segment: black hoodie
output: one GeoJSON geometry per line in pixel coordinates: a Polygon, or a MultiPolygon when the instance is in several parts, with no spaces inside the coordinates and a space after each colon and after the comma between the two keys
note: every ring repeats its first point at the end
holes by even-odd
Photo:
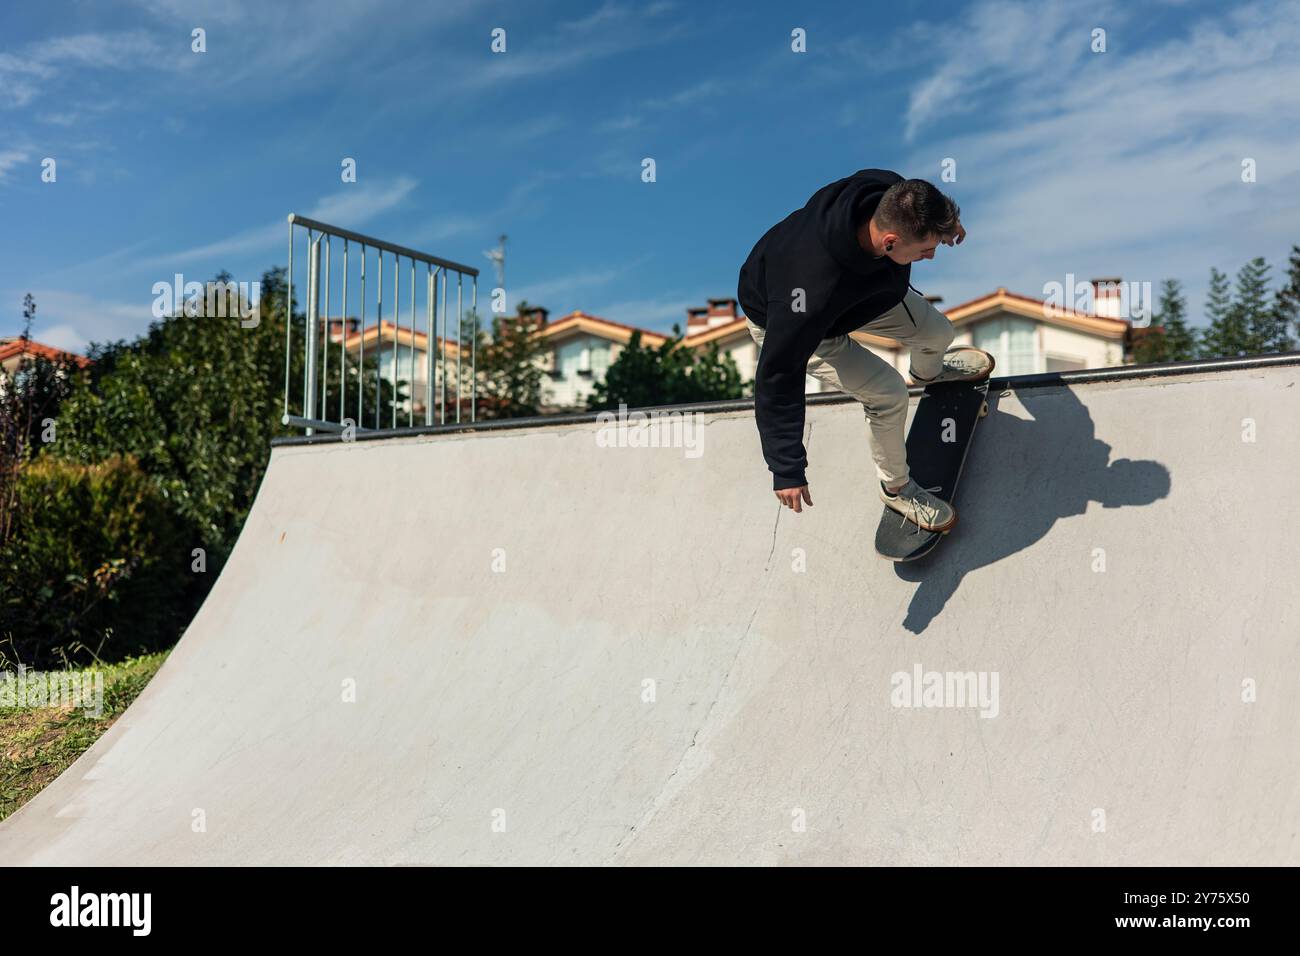
{"type": "Polygon", "coordinates": [[[774,489],[805,485],[806,454],[802,442],[805,414],[805,366],[821,341],[857,330],[901,303],[909,286],[910,265],[897,265],[887,257],[875,258],[857,243],[857,228],[871,216],[887,188],[904,178],[889,170],[865,169],[819,189],[805,205],[768,230],[752,249],[739,274],[738,298],[747,316],[766,331],[755,377],[756,418],[765,459],[774,476],[774,489]],[[796,312],[795,289],[802,290],[804,299],[796,312]]]}

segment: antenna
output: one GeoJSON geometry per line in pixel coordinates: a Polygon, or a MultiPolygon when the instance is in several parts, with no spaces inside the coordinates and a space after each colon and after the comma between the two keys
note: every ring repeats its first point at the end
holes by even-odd
{"type": "Polygon", "coordinates": [[[485,251],[484,254],[493,264],[496,272],[498,288],[505,289],[505,245],[507,238],[507,234],[502,234],[499,238],[499,245],[494,249],[485,251]]]}

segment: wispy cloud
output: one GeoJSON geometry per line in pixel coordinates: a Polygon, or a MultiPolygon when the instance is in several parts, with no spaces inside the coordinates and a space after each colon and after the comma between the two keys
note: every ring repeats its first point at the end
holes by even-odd
{"type": "Polygon", "coordinates": [[[657,20],[663,8],[643,8],[635,4],[608,2],[588,16],[558,24],[550,35],[532,36],[526,44],[516,39],[513,44],[508,32],[506,52],[465,60],[456,68],[449,71],[453,87],[467,91],[480,90],[515,83],[528,78],[570,72],[605,59],[667,42],[688,28],[684,22],[671,23],[657,20]]]}
{"type": "MultiPolygon", "coordinates": [[[[937,141],[917,143],[910,174],[937,179],[939,158],[956,158],[959,177],[949,190],[961,201],[970,236],[959,251],[942,250],[945,282],[969,288],[993,275],[1019,291],[1039,295],[1044,281],[1063,280],[1066,270],[1081,275],[1116,275],[1156,283],[1165,276],[1186,279],[1194,314],[1211,263],[1234,271],[1244,260],[1294,242],[1300,191],[1300,129],[1284,119],[1300,113],[1300,20],[1295,2],[1264,2],[1209,15],[1135,55],[1087,53],[1088,30],[1097,16],[1071,17],[1066,3],[1019,6],[999,0],[974,6],[966,18],[933,37],[942,51],[964,50],[955,62],[918,84],[909,102],[908,128],[937,141]],[[945,124],[974,110],[983,118],[977,129],[939,139],[945,124]],[[1054,51],[1061,67],[1029,72],[1009,51],[1007,44],[1040,65],[1043,51],[1054,51]],[[1241,162],[1250,157],[1259,163],[1259,182],[1242,183],[1241,162]],[[985,30],[983,23],[997,23],[1005,37],[985,30]],[[1008,255],[1008,250],[1033,250],[1033,255],[1008,255]],[[950,82],[962,88],[948,95],[950,82]]],[[[1114,34],[1124,20],[1107,18],[1114,34]]],[[[924,282],[924,264],[916,269],[918,283],[924,282]]]]}
{"type": "Polygon", "coordinates": [[[168,57],[160,41],[143,30],[112,33],[89,33],[55,37],[30,43],[16,53],[0,53],[0,106],[23,107],[35,100],[41,92],[50,92],[57,80],[81,70],[151,71],[179,69],[188,64],[174,57],[168,57]]]}
{"type": "Polygon", "coordinates": [[[402,176],[393,181],[376,185],[360,184],[342,185],[339,191],[318,201],[307,216],[343,226],[349,223],[362,224],[404,202],[416,188],[417,182],[412,177],[402,176]]]}
{"type": "Polygon", "coordinates": [[[728,90],[727,84],[715,79],[707,79],[664,97],[651,98],[644,101],[645,108],[660,110],[676,110],[705,99],[724,95],[728,90]]]}
{"type": "Polygon", "coordinates": [[[600,129],[605,132],[619,132],[630,129],[636,128],[641,125],[642,121],[640,116],[625,115],[625,116],[603,122],[600,126],[600,129]]]}
{"type": "Polygon", "coordinates": [[[419,241],[429,243],[444,241],[459,236],[483,230],[485,225],[483,219],[460,216],[439,216],[434,218],[432,222],[421,230],[419,241]]]}
{"type": "Polygon", "coordinates": [[[617,321],[627,321],[614,315],[596,311],[579,301],[581,292],[608,286],[625,278],[644,266],[652,257],[647,254],[610,268],[602,269],[587,269],[559,276],[543,281],[511,286],[508,290],[508,300],[510,307],[522,301],[544,306],[555,311],[568,311],[577,308],[617,321]]]}
{"type": "Polygon", "coordinates": [[[1097,8],[1085,20],[1072,15],[1079,6],[1059,1],[1028,4],[1004,0],[987,0],[970,8],[959,24],[931,36],[925,47],[927,60],[940,65],[911,91],[905,124],[905,135],[911,139],[923,125],[942,116],[975,110],[987,91],[1018,83],[1025,90],[1077,81],[1076,63],[1088,53],[1089,29],[1105,11],[1097,8]]]}
{"type": "MultiPolygon", "coordinates": [[[[355,184],[342,186],[341,192],[321,198],[304,216],[348,228],[357,228],[380,214],[395,207],[408,197],[418,184],[410,177],[401,177],[391,183],[372,185],[355,184]]],[[[287,224],[282,220],[242,231],[207,244],[148,258],[137,264],[141,268],[179,268],[187,264],[259,252],[287,244],[287,224]]]]}
{"type": "Polygon", "coordinates": [[[177,20],[197,25],[210,24],[232,24],[249,20],[253,5],[237,0],[134,0],[136,6],[160,19],[177,20]]]}
{"type": "Polygon", "coordinates": [[[27,162],[30,154],[24,150],[12,149],[0,150],[0,182],[4,182],[10,170],[23,163],[27,162]]]}
{"type": "Polygon", "coordinates": [[[106,301],[98,295],[68,292],[60,289],[39,288],[32,291],[37,307],[37,318],[33,330],[33,337],[46,344],[76,352],[84,352],[90,341],[106,342],[138,335],[153,318],[151,311],[153,296],[149,287],[142,284],[138,301],[126,302],[106,301]]]}

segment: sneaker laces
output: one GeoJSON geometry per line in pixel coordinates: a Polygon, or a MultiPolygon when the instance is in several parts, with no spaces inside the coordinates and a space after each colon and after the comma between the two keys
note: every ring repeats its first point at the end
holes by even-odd
{"type": "Polygon", "coordinates": [[[955,373],[964,376],[968,376],[982,369],[982,363],[977,357],[971,356],[967,353],[959,353],[954,355],[945,355],[940,373],[932,378],[920,378],[909,365],[909,375],[915,382],[927,384],[942,378],[945,373],[955,373]]]}
{"type": "Polygon", "coordinates": [[[976,371],[981,368],[983,363],[967,353],[961,352],[954,356],[945,356],[944,363],[946,369],[952,369],[964,374],[968,374],[976,371]]]}
{"type": "MultiPolygon", "coordinates": [[[[910,495],[904,495],[900,492],[897,496],[902,500],[911,503],[914,513],[920,517],[924,517],[927,521],[937,516],[939,509],[924,502],[921,492],[935,493],[941,490],[942,486],[936,486],[928,488],[918,487],[918,491],[910,495]]],[[[905,512],[899,512],[901,520],[899,527],[903,527],[911,521],[915,529],[914,533],[920,533],[923,529],[919,520],[910,519],[905,512]]]]}

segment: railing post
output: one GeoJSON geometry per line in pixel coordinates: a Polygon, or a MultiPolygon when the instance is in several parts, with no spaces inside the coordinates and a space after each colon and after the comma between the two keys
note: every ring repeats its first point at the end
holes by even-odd
{"type": "MultiPolygon", "coordinates": [[[[306,314],[306,355],[304,375],[304,398],[305,418],[314,416],[316,408],[315,398],[317,385],[316,376],[316,366],[318,315],[320,291],[320,245],[322,237],[317,237],[310,242],[309,256],[308,303],[306,314]]],[[[309,427],[306,433],[310,435],[314,431],[309,427]]]]}
{"type": "Polygon", "coordinates": [[[463,379],[462,372],[462,354],[463,298],[462,293],[463,275],[458,274],[457,281],[457,338],[456,371],[457,378],[456,389],[456,422],[460,424],[461,418],[462,398],[461,391],[463,379]]]}
{"type": "Polygon", "coordinates": [[[347,337],[348,285],[349,243],[345,238],[343,243],[344,257],[343,290],[343,302],[340,319],[340,386],[339,421],[341,425],[346,417],[345,406],[345,398],[347,390],[346,372],[347,368],[347,337]]]}
{"type": "Polygon", "coordinates": [[[434,369],[434,352],[437,334],[435,316],[435,272],[430,264],[426,264],[426,348],[425,425],[433,425],[434,369]]]}
{"type": "Polygon", "coordinates": [[[479,317],[477,311],[477,276],[472,279],[472,291],[471,312],[474,317],[474,323],[472,327],[471,356],[471,422],[476,422],[477,370],[476,347],[479,317]]]}
{"type": "Polygon", "coordinates": [[[446,272],[442,273],[441,296],[443,323],[443,333],[440,351],[441,380],[440,423],[446,424],[447,375],[446,370],[446,352],[448,317],[447,308],[446,272]]]}
{"type": "Polygon", "coordinates": [[[294,227],[291,216],[289,222],[289,240],[285,319],[286,329],[284,392],[283,416],[282,420],[283,424],[288,425],[289,412],[292,340],[291,333],[292,329],[293,279],[294,227]]]}

